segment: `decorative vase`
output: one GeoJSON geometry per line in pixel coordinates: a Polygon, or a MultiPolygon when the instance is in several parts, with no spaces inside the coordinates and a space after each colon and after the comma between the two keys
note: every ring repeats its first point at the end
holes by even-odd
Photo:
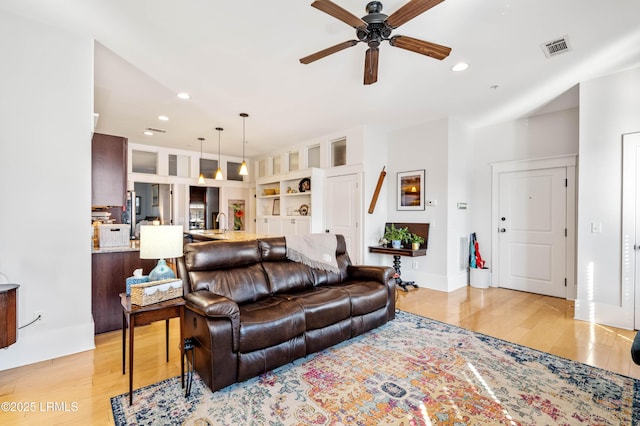
{"type": "Polygon", "coordinates": [[[413,241],[411,246],[413,251],[419,250],[420,246],[420,243],[414,242],[413,241]]]}
{"type": "Polygon", "coordinates": [[[392,248],[398,249],[401,248],[401,240],[392,240],[392,248]]]}

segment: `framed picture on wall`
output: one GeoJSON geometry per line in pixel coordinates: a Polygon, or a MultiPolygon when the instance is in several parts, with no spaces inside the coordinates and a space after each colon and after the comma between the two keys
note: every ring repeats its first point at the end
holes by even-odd
{"type": "Polygon", "coordinates": [[[141,198],[140,196],[136,196],[135,199],[135,213],[136,215],[140,215],[141,213],[141,198]]]}
{"type": "Polygon", "coordinates": [[[417,170],[415,171],[399,172],[397,175],[397,210],[425,210],[425,170],[417,170]]]}
{"type": "Polygon", "coordinates": [[[152,206],[154,207],[159,206],[159,184],[153,184],[152,187],[152,206]]]}

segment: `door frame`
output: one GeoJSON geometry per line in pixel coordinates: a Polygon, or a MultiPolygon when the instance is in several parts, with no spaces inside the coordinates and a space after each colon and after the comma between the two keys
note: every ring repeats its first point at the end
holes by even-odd
{"type": "Polygon", "coordinates": [[[538,170],[552,168],[566,168],[567,183],[566,196],[566,225],[567,229],[566,246],[566,260],[565,271],[567,283],[566,299],[574,300],[577,296],[576,276],[576,173],[577,154],[560,156],[490,163],[492,171],[491,232],[491,251],[492,267],[494,271],[491,275],[491,286],[499,287],[500,266],[499,257],[499,237],[498,233],[499,225],[499,180],[500,174],[505,173],[538,170]]]}
{"type": "MultiPolygon", "coordinates": [[[[351,259],[353,264],[362,264],[364,253],[364,235],[363,231],[364,217],[364,201],[363,178],[364,173],[361,166],[358,165],[354,166],[342,166],[338,168],[330,169],[326,170],[323,180],[325,184],[325,190],[323,195],[325,207],[329,203],[327,191],[327,187],[326,183],[329,178],[348,175],[352,175],[356,177],[356,182],[357,190],[355,195],[356,199],[356,215],[357,219],[356,228],[356,241],[357,253],[349,253],[351,259]]],[[[323,229],[327,230],[327,219],[326,217],[327,213],[326,208],[322,218],[323,229]]]]}
{"type": "MultiPolygon", "coordinates": [[[[640,309],[640,293],[637,282],[639,278],[636,273],[639,261],[636,248],[636,239],[638,223],[636,222],[638,199],[637,195],[639,190],[637,183],[637,177],[639,166],[636,161],[637,157],[637,152],[640,148],[640,131],[622,134],[622,207],[621,230],[621,277],[622,293],[631,292],[633,296],[633,325],[634,329],[640,329],[640,317],[637,313],[640,309]],[[633,262],[628,261],[633,258],[633,262]]],[[[621,299],[621,306],[625,305],[625,300],[621,299]]]]}

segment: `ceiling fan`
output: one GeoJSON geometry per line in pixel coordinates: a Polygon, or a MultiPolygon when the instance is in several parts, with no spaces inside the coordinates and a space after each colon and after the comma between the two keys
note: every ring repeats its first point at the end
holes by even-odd
{"type": "Polygon", "coordinates": [[[343,42],[300,59],[301,63],[308,64],[332,54],[353,46],[361,42],[366,43],[369,47],[365,53],[364,84],[369,85],[377,82],[379,47],[382,41],[388,41],[390,45],[428,56],[440,60],[445,58],[451,53],[451,48],[402,35],[391,36],[391,32],[403,24],[442,2],[443,0],[411,0],[389,16],[381,13],[383,6],[380,1],[371,1],[366,6],[367,15],[361,18],[357,17],[330,0],[316,0],[310,5],[355,28],[357,40],[351,40],[343,42]]]}

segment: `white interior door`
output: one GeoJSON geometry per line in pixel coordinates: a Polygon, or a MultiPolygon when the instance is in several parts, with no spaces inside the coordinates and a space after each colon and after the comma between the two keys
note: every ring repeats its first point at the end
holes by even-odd
{"type": "Polygon", "coordinates": [[[327,177],[325,183],[325,207],[326,205],[325,227],[328,232],[338,234],[342,234],[345,238],[347,250],[353,263],[361,263],[361,257],[359,239],[358,219],[360,215],[361,203],[358,189],[359,185],[359,179],[357,174],[349,174],[339,176],[327,177]]]}
{"type": "Polygon", "coordinates": [[[567,207],[566,196],[567,171],[564,167],[503,173],[499,177],[499,266],[499,286],[524,291],[553,296],[566,298],[566,236],[567,232],[566,211],[567,207]]]}

